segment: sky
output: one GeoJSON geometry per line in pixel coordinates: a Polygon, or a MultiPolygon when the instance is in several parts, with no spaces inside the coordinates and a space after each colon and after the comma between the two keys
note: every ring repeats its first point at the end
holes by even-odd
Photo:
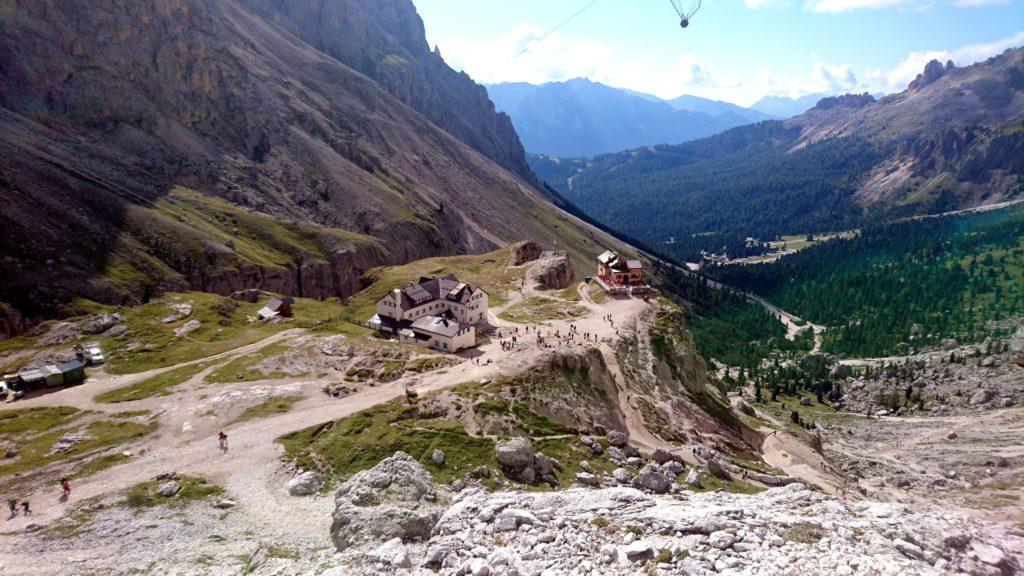
{"type": "Polygon", "coordinates": [[[539,83],[584,77],[613,86],[649,93],[666,99],[688,94],[749,106],[765,95],[796,97],[808,94],[857,92],[890,93],[903,90],[930,59],[951,60],[961,66],[983,60],[1012,47],[1024,45],[1024,0],[707,0],[684,30],[669,0],[414,0],[431,46],[437,45],[448,64],[482,83],[517,81],[539,83]],[[543,35],[584,7],[584,11],[542,40],[543,35]]]}

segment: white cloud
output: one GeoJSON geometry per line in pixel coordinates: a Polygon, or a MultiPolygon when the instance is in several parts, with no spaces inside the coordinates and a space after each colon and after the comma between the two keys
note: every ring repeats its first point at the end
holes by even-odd
{"type": "Polygon", "coordinates": [[[791,0],[744,0],[745,6],[750,9],[772,9],[787,8],[793,5],[791,0]]]}
{"type": "Polygon", "coordinates": [[[668,99],[685,92],[693,94],[710,93],[718,88],[734,86],[740,82],[738,78],[714,74],[693,54],[680,54],[667,67],[650,62],[631,59],[603,44],[554,33],[539,43],[540,31],[532,26],[520,26],[493,40],[449,38],[439,47],[450,66],[463,70],[477,81],[483,83],[512,82],[527,82],[536,84],[582,77],[610,85],[650,93],[668,99]]]}
{"type": "Polygon", "coordinates": [[[950,59],[958,66],[967,66],[999,54],[1007,49],[1024,45],[1024,29],[1016,34],[988,43],[965,46],[954,50],[944,50],[912,52],[889,71],[873,69],[868,70],[866,76],[872,92],[881,92],[888,93],[902,91],[924,68],[927,63],[934,59],[944,63],[950,59]]]}
{"type": "Polygon", "coordinates": [[[920,0],[805,0],[804,8],[813,12],[834,14],[865,9],[908,8],[921,8],[927,5],[920,0]]]}
{"type": "Polygon", "coordinates": [[[762,69],[759,74],[763,84],[765,93],[773,95],[780,95],[795,98],[810,94],[825,93],[830,94],[863,91],[866,87],[860,83],[849,64],[831,64],[824,62],[812,55],[813,64],[811,70],[805,74],[787,75],[780,75],[775,73],[770,69],[762,69]]]}
{"type": "Polygon", "coordinates": [[[968,8],[998,5],[1009,5],[1012,0],[953,0],[949,3],[954,7],[968,8]]]}
{"type": "MultiPolygon", "coordinates": [[[[940,0],[804,0],[803,5],[805,10],[820,13],[836,14],[860,10],[877,9],[898,9],[908,11],[914,10],[919,11],[928,10],[937,4],[940,0]]],[[[1010,5],[1012,0],[943,0],[946,5],[962,8],[972,8],[999,5],[1010,5]]],[[[786,0],[744,0],[749,8],[757,8],[760,3],[772,3],[786,0]]]]}

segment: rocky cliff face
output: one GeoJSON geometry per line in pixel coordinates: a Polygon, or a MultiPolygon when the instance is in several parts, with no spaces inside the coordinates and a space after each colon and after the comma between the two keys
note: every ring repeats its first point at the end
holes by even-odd
{"type": "Polygon", "coordinates": [[[289,32],[267,10],[312,18],[296,3],[273,4],[230,0],[54,1],[14,0],[0,4],[0,198],[5,208],[0,215],[0,272],[5,278],[0,297],[29,318],[50,315],[78,295],[109,303],[137,303],[162,290],[189,288],[224,291],[255,287],[312,295],[348,295],[366,267],[438,255],[482,251],[525,238],[569,248],[575,256],[587,255],[608,239],[574,221],[555,227],[544,221],[556,211],[524,180],[457,139],[459,129],[439,126],[402,102],[419,103],[443,125],[445,116],[469,121],[464,137],[481,150],[515,168],[516,146],[501,134],[502,118],[486,114],[486,96],[468,78],[456,76],[422,46],[422,26],[408,2],[317,2],[329,16],[324,23],[347,21],[346,27],[324,31],[324,38],[352,39],[385,62],[410,60],[409,95],[381,71],[379,83],[289,32]],[[202,215],[182,210],[172,193],[181,186],[210,200],[202,215]],[[235,237],[252,218],[269,218],[269,227],[235,237]],[[463,108],[480,112],[482,129],[463,108]],[[459,105],[462,88],[473,102],[459,105]]]}
{"type": "Polygon", "coordinates": [[[430,49],[426,41],[423,23],[410,0],[318,0],[300,3],[287,0],[242,0],[246,6],[296,35],[312,46],[375,80],[395,97],[421,113],[435,124],[502,166],[525,178],[532,179],[523,148],[508,116],[496,111],[485,90],[465,74],[454,71],[444,61],[439,51],[430,49]]]}
{"type": "Polygon", "coordinates": [[[685,330],[682,312],[669,308],[649,310],[632,326],[623,331],[616,347],[619,363],[626,380],[625,387],[638,404],[646,426],[652,432],[670,442],[708,445],[755,459],[760,442],[760,437],[737,417],[727,403],[708,387],[708,377],[705,364],[697,352],[690,336],[685,330]]]}

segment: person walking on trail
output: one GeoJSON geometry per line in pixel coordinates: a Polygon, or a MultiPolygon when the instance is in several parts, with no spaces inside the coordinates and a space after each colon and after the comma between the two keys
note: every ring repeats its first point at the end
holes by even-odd
{"type": "Polygon", "coordinates": [[[227,451],[228,447],[227,441],[228,439],[227,435],[224,431],[220,431],[218,435],[219,442],[219,446],[222,451],[227,451]]]}
{"type": "Polygon", "coordinates": [[[9,520],[17,515],[17,511],[18,499],[8,499],[8,503],[10,514],[9,520]]]}
{"type": "Polygon", "coordinates": [[[23,516],[28,516],[32,514],[29,501],[26,500],[21,502],[21,506],[23,511],[23,516]]]}
{"type": "Polygon", "coordinates": [[[64,499],[66,499],[70,496],[71,490],[69,479],[64,477],[60,479],[60,483],[62,490],[64,499]]]}

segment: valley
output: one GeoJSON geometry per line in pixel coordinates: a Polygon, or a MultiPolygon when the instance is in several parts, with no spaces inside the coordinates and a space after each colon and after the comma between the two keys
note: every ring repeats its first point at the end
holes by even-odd
{"type": "MultiPolygon", "coordinates": [[[[828,63],[842,39],[816,36],[855,19],[831,15],[857,7],[723,5],[659,10],[589,1],[565,15],[555,4],[417,3],[410,0],[65,0],[0,0],[0,501],[0,570],[4,575],[401,576],[1019,575],[1024,571],[1024,55],[1020,34],[953,52],[914,52],[889,73],[828,63]],[[766,27],[785,35],[792,20],[832,22],[754,52],[710,47],[766,27]],[[806,54],[779,55],[798,46],[812,56],[810,76],[790,66],[806,54]],[[710,28],[732,11],[739,35],[710,28]],[[582,42],[569,34],[586,27],[601,35],[582,42]]],[[[1014,4],[957,5],[927,10],[1014,11],[1014,4]]],[[[914,22],[922,37],[953,34],[914,22]]],[[[877,35],[900,27],[895,9],[877,35]]]]}

